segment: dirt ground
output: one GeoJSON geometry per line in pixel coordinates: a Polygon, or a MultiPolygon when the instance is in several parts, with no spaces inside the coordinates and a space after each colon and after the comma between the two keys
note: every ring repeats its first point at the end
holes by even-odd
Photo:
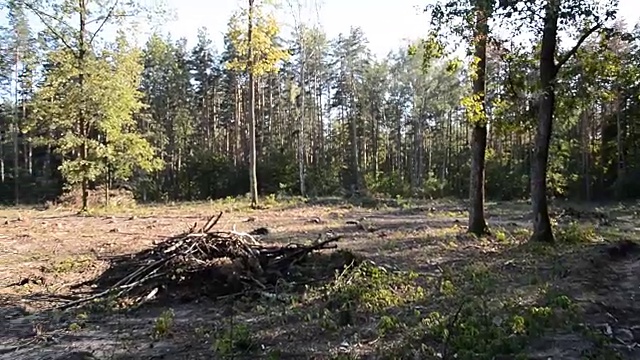
{"type": "Polygon", "coordinates": [[[38,210],[25,208],[0,210],[0,359],[420,359],[579,359],[640,358],[640,256],[634,244],[614,245],[620,241],[640,238],[640,207],[636,204],[597,206],[554,204],[558,241],[554,246],[527,243],[530,226],[527,203],[490,203],[487,212],[492,235],[480,239],[464,233],[467,214],[464,204],[453,201],[412,202],[406,201],[351,203],[337,200],[302,204],[291,201],[270,204],[268,209],[250,210],[242,200],[215,203],[139,206],[123,210],[102,210],[85,217],[63,209],[38,210]],[[199,298],[172,302],[149,302],[137,307],[121,299],[100,299],[61,311],[55,308],[90,293],[90,286],[81,285],[108,270],[112,256],[138,253],[190,228],[195,222],[202,223],[218,211],[225,211],[217,227],[245,232],[261,227],[269,228],[269,234],[257,237],[265,243],[309,242],[328,232],[344,236],[338,243],[338,252],[348,251],[361,259],[356,263],[336,263],[333,249],[310,257],[315,270],[306,272],[304,281],[285,278],[277,289],[265,289],[260,296],[221,299],[199,298]]]}

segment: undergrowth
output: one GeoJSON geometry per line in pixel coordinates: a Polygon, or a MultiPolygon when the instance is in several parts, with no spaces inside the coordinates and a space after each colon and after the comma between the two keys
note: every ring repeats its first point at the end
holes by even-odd
{"type": "MultiPolygon", "coordinates": [[[[583,324],[582,308],[569,294],[561,291],[553,282],[558,276],[555,270],[535,275],[537,281],[521,282],[527,274],[508,274],[491,262],[469,260],[466,265],[443,267],[439,273],[430,275],[407,271],[400,271],[366,260],[353,263],[337,271],[333,279],[323,285],[312,286],[284,311],[297,315],[297,319],[321,336],[338,341],[375,344],[372,349],[380,359],[525,359],[530,357],[533,343],[554,334],[569,333],[576,334],[593,346],[582,358],[589,359],[604,359],[615,358],[607,343],[596,331],[583,324]]],[[[505,246],[512,258],[530,257],[528,264],[536,267],[543,263],[554,263],[564,256],[567,246],[523,243],[519,239],[529,234],[500,230],[494,240],[505,246]]],[[[220,333],[213,347],[218,355],[258,350],[255,340],[249,331],[237,325],[231,330],[220,333]]],[[[586,227],[566,227],[558,236],[560,242],[569,245],[597,241],[597,236],[586,227]]],[[[329,354],[332,359],[358,359],[363,355],[352,349],[329,354]]],[[[272,351],[268,358],[281,358],[272,351]]]]}
{"type": "MultiPolygon", "coordinates": [[[[582,310],[569,294],[562,293],[551,282],[556,275],[553,271],[534,282],[519,285],[492,264],[479,261],[469,261],[466,266],[442,269],[441,277],[393,270],[369,261],[364,261],[357,265],[350,266],[337,274],[332,282],[314,290],[316,297],[320,304],[316,317],[307,317],[308,321],[318,320],[324,332],[339,333],[345,329],[357,329],[373,328],[375,333],[369,336],[375,338],[377,355],[383,359],[405,359],[409,358],[432,359],[525,359],[530,355],[532,343],[550,334],[563,332],[578,333],[593,344],[598,354],[608,353],[603,350],[606,346],[594,340],[594,332],[582,324],[582,310]]],[[[534,262],[557,260],[562,255],[565,247],[526,245],[512,243],[521,234],[503,234],[494,239],[499,243],[511,243],[517,257],[529,255],[539,258],[534,262]]],[[[595,232],[586,227],[570,226],[558,232],[559,242],[570,244],[588,243],[598,240],[595,232]]]]}
{"type": "MultiPolygon", "coordinates": [[[[444,275],[437,296],[429,298],[425,307],[430,309],[424,313],[413,312],[419,318],[410,320],[416,326],[404,326],[405,330],[400,339],[391,346],[383,346],[378,349],[381,358],[390,360],[411,358],[432,359],[528,359],[530,350],[529,345],[535,340],[552,333],[580,331],[587,334],[591,331],[580,323],[581,309],[570,296],[557,291],[547,284],[542,284],[526,294],[506,289],[500,283],[499,275],[483,264],[475,264],[452,275],[444,275]]],[[[395,327],[403,328],[402,324],[395,327]]]]}

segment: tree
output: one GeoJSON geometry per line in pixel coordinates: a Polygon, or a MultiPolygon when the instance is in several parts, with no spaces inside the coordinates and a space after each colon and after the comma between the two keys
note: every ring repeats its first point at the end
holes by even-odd
{"type": "Polygon", "coordinates": [[[470,205],[468,231],[477,235],[488,233],[488,228],[484,214],[485,180],[485,158],[487,143],[487,116],[485,100],[487,57],[487,45],[489,33],[488,19],[492,11],[492,5],[489,0],[475,0],[474,6],[476,23],[474,29],[474,55],[473,94],[473,101],[467,107],[475,110],[471,116],[473,127],[471,145],[472,156],[471,161],[470,184],[470,205]]]}
{"type": "Polygon", "coordinates": [[[370,66],[371,55],[367,46],[368,42],[361,28],[353,26],[347,36],[340,34],[334,44],[333,56],[335,69],[333,79],[333,101],[332,105],[340,110],[340,125],[348,128],[349,153],[344,152],[345,158],[344,162],[350,165],[350,170],[345,183],[350,188],[349,192],[354,195],[367,188],[361,167],[361,157],[362,149],[360,145],[362,124],[358,115],[362,105],[361,92],[365,76],[365,71],[370,66]]]}
{"type": "MultiPolygon", "coordinates": [[[[487,142],[487,115],[485,99],[487,56],[487,46],[490,33],[489,26],[489,20],[493,12],[494,0],[470,0],[468,1],[451,1],[436,4],[427,8],[432,13],[432,23],[435,27],[432,37],[424,42],[426,56],[442,56],[443,46],[438,38],[438,34],[442,28],[448,24],[452,35],[469,39],[469,32],[473,33],[469,41],[473,49],[473,58],[471,66],[473,85],[473,91],[470,97],[463,99],[463,105],[466,110],[469,121],[472,126],[471,151],[471,162],[469,198],[470,202],[468,226],[468,231],[478,235],[488,233],[488,227],[485,219],[484,210],[485,184],[485,161],[487,142]]],[[[424,61],[429,62],[428,58],[424,61]]]]}
{"type": "Polygon", "coordinates": [[[539,79],[540,93],[538,101],[538,123],[535,138],[534,152],[531,171],[531,194],[532,208],[534,221],[532,239],[534,241],[550,242],[554,241],[548,209],[547,192],[547,168],[549,157],[549,149],[552,133],[552,126],[556,101],[556,80],[559,72],[563,66],[578,50],[584,41],[592,34],[602,28],[604,20],[611,17],[616,13],[609,8],[604,15],[591,12],[591,1],[587,0],[562,1],[558,0],[545,0],[539,60],[539,79]],[[557,41],[560,22],[567,23],[585,22],[595,20],[595,24],[583,32],[577,42],[572,48],[556,61],[557,41]]]}
{"type": "MultiPolygon", "coordinates": [[[[40,104],[43,111],[51,111],[58,116],[53,125],[62,135],[56,142],[56,147],[66,158],[61,167],[62,173],[70,184],[80,183],[82,190],[82,212],[88,210],[88,197],[89,183],[98,179],[105,171],[105,147],[104,142],[105,128],[101,127],[109,120],[109,115],[121,107],[125,108],[125,113],[132,110],[122,101],[110,102],[105,101],[102,83],[119,64],[111,65],[99,57],[96,50],[97,37],[108,23],[116,22],[140,12],[140,8],[134,3],[120,3],[116,0],[102,3],[90,3],[86,0],[78,0],[77,6],[68,6],[63,2],[39,3],[23,0],[18,2],[32,11],[43,23],[48,31],[63,46],[50,57],[57,66],[48,73],[48,82],[41,91],[40,104]],[[77,26],[73,26],[68,23],[72,19],[77,19],[77,26]],[[58,98],[57,102],[45,104],[51,98],[58,98]],[[97,28],[93,30],[89,29],[89,24],[96,24],[97,28]]],[[[130,88],[131,92],[138,88],[130,88]]],[[[130,149],[133,153],[138,150],[130,149]]]]}
{"type": "Polygon", "coordinates": [[[248,92],[249,100],[247,116],[249,125],[249,134],[250,152],[249,156],[250,188],[252,203],[254,207],[258,205],[258,196],[256,163],[257,159],[256,152],[255,86],[256,79],[268,73],[278,72],[277,64],[289,57],[288,53],[275,41],[279,31],[277,23],[273,15],[264,13],[262,7],[253,0],[249,0],[249,5],[248,9],[235,14],[230,21],[230,30],[229,37],[237,52],[236,57],[226,64],[231,69],[246,71],[248,78],[249,88],[248,92]],[[247,32],[242,31],[240,24],[241,19],[247,16],[247,32]]]}
{"type": "Polygon", "coordinates": [[[141,52],[129,44],[124,34],[120,32],[112,48],[103,50],[101,58],[108,60],[102,62],[106,68],[100,72],[103,78],[98,80],[101,85],[100,103],[98,105],[104,115],[96,124],[96,128],[103,143],[100,152],[104,154],[105,167],[104,171],[106,195],[106,204],[109,204],[109,190],[112,180],[128,181],[137,169],[146,172],[151,172],[161,169],[163,165],[162,161],[155,156],[155,150],[148,141],[137,132],[135,120],[133,115],[139,112],[145,105],[141,102],[143,94],[139,91],[143,66],[141,60],[141,52]]]}
{"type": "Polygon", "coordinates": [[[252,203],[252,207],[256,207],[258,203],[257,174],[256,161],[257,161],[256,148],[256,131],[255,108],[255,78],[253,52],[253,26],[254,4],[254,0],[249,0],[247,42],[247,65],[246,67],[249,79],[249,107],[248,112],[250,151],[250,158],[249,162],[250,170],[250,190],[252,203]]]}
{"type": "MultiPolygon", "coordinates": [[[[35,58],[34,39],[31,32],[30,25],[26,16],[24,6],[15,0],[11,0],[7,2],[8,13],[9,33],[7,37],[12,40],[10,46],[12,54],[10,62],[13,68],[13,81],[14,87],[12,92],[14,100],[13,109],[13,114],[11,124],[11,134],[13,146],[13,168],[14,200],[17,205],[20,201],[20,185],[21,181],[20,150],[21,130],[21,125],[27,121],[27,97],[32,92],[35,66],[35,58]]],[[[26,154],[24,164],[31,174],[31,158],[26,154]]]]}
{"type": "Polygon", "coordinates": [[[211,46],[212,42],[206,29],[203,28],[198,30],[198,42],[195,47],[191,52],[190,63],[191,76],[195,82],[193,91],[194,99],[194,103],[200,119],[200,125],[205,133],[203,146],[212,151],[216,140],[218,123],[217,112],[217,105],[214,100],[219,91],[220,71],[216,66],[216,54],[211,46]]]}
{"type": "Polygon", "coordinates": [[[306,93],[305,74],[305,65],[307,53],[306,51],[305,34],[305,29],[304,24],[301,23],[302,3],[298,1],[297,6],[297,13],[294,11],[293,4],[289,3],[295,23],[295,29],[299,50],[299,84],[300,92],[297,96],[300,98],[297,104],[299,111],[298,144],[298,164],[299,172],[300,192],[301,196],[306,196],[305,183],[305,146],[304,142],[305,136],[305,129],[304,125],[305,121],[305,97],[306,93]]]}
{"type": "MultiPolygon", "coordinates": [[[[405,46],[380,59],[370,55],[365,34],[357,28],[331,39],[310,20],[299,21],[298,29],[285,39],[267,20],[273,13],[265,2],[253,2],[252,41],[248,42],[247,4],[231,19],[219,57],[203,28],[194,47],[169,35],[152,34],[141,52],[130,44],[99,38],[111,36],[100,28],[105,3],[88,2],[84,64],[78,64],[79,14],[76,8],[57,8],[63,1],[12,0],[32,12],[39,13],[51,28],[39,33],[35,54],[37,67],[28,70],[25,52],[20,52],[18,98],[16,107],[14,33],[11,27],[2,30],[8,40],[0,50],[0,90],[5,100],[0,110],[0,199],[15,199],[13,155],[19,153],[21,201],[57,198],[64,182],[81,185],[84,173],[89,175],[88,185],[126,186],[143,200],[197,200],[242,195],[250,185],[249,99],[253,93],[256,185],[260,194],[300,193],[302,182],[307,195],[334,196],[352,190],[393,197],[459,197],[473,200],[480,182],[475,182],[478,137],[486,139],[484,163],[485,197],[500,200],[522,199],[531,196],[532,150],[540,112],[540,52],[544,1],[440,1],[442,17],[434,17],[433,31],[411,57],[405,46]],[[156,149],[165,166],[160,171],[144,170],[151,158],[131,156],[124,148],[148,155],[156,149]],[[479,27],[487,19],[486,66],[481,64],[479,27]],[[249,91],[248,51],[250,42],[254,87],[249,91]],[[13,151],[16,117],[21,142],[18,151],[13,151]],[[460,61],[451,55],[462,46],[468,55],[460,61]],[[270,51],[275,48],[283,53],[281,61],[273,61],[270,51]],[[82,137],[79,113],[90,130],[82,137]],[[89,150],[83,163],[80,149],[85,141],[89,150]],[[83,92],[78,89],[79,70],[83,70],[83,92]],[[486,4],[491,16],[478,16],[486,4]],[[504,35],[494,30],[499,27],[507,30],[504,35]],[[478,129],[486,134],[473,137],[478,129]]],[[[620,200],[640,196],[640,191],[631,185],[640,181],[640,128],[636,120],[640,115],[640,71],[640,33],[619,25],[587,39],[554,77],[553,133],[548,152],[546,195],[584,200],[617,196],[620,200]]],[[[603,17],[588,13],[591,1],[563,0],[557,30],[578,35],[603,17]]],[[[126,31],[129,27],[121,21],[127,2],[103,26],[126,31]]],[[[556,64],[571,50],[558,40],[556,64]]]]}
{"type": "MultiPolygon", "coordinates": [[[[307,2],[303,0],[291,1],[287,0],[294,23],[294,29],[295,45],[298,55],[299,94],[297,94],[296,104],[298,109],[299,125],[297,130],[298,136],[298,169],[300,192],[301,196],[306,196],[306,161],[307,157],[306,150],[306,134],[305,123],[308,121],[307,116],[307,105],[306,101],[307,93],[310,93],[307,84],[307,61],[314,56],[313,46],[306,40],[311,40],[312,33],[308,27],[308,19],[303,19],[303,10],[307,10],[307,2]]],[[[319,5],[313,1],[313,7],[317,10],[319,5]]]]}

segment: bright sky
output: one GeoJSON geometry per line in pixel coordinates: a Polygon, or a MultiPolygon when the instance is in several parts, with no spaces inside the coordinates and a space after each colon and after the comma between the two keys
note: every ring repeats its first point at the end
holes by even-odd
{"type": "MultiPolygon", "coordinates": [[[[319,22],[330,37],[336,37],[340,32],[347,33],[351,26],[360,26],[364,31],[374,54],[382,56],[404,44],[403,39],[415,39],[427,33],[428,18],[422,10],[429,0],[301,0],[309,10],[307,20],[319,22]]],[[[191,46],[199,27],[206,26],[219,50],[222,44],[222,37],[231,14],[240,7],[240,1],[245,5],[246,0],[167,0],[170,8],[176,9],[178,19],[162,27],[171,32],[174,38],[187,37],[191,46]]],[[[620,0],[620,17],[624,18],[631,28],[640,20],[640,0],[620,0]]],[[[293,16],[283,15],[281,21],[289,23],[283,26],[293,26],[293,16]]],[[[284,5],[280,13],[290,12],[287,0],[280,0],[284,5]]]]}
{"type": "MultiPolygon", "coordinates": [[[[370,43],[371,50],[376,54],[385,55],[389,50],[394,49],[402,45],[402,39],[407,38],[414,39],[425,33],[425,25],[427,18],[421,10],[426,1],[414,0],[323,0],[310,1],[306,0],[307,10],[303,16],[309,22],[320,23],[330,38],[336,37],[339,33],[348,33],[351,26],[360,26],[363,30],[370,43]]],[[[226,29],[227,22],[232,13],[238,9],[240,5],[239,0],[167,0],[170,7],[176,9],[178,20],[166,25],[166,29],[178,37],[185,37],[190,40],[196,37],[198,27],[206,25],[217,46],[221,45],[222,37],[226,29]]],[[[281,0],[282,6],[279,11],[283,29],[288,33],[292,30],[294,20],[293,16],[286,14],[291,12],[286,0],[281,0]]],[[[242,0],[242,6],[248,1],[242,0]]]]}
{"type": "MultiPolygon", "coordinates": [[[[302,17],[305,22],[320,24],[331,39],[341,33],[348,33],[351,26],[358,26],[362,28],[369,42],[369,47],[374,54],[383,57],[390,51],[406,46],[406,40],[414,40],[425,35],[428,30],[428,18],[423,10],[429,0],[275,0],[282,5],[278,12],[283,32],[287,35],[291,34],[294,24],[294,18],[289,3],[297,5],[298,1],[306,8],[302,17]]],[[[221,51],[228,20],[234,11],[247,4],[248,0],[158,0],[166,2],[167,7],[175,11],[177,20],[162,24],[161,28],[163,32],[170,32],[173,39],[186,37],[190,47],[194,45],[198,29],[203,26],[207,28],[217,48],[221,51]]],[[[625,19],[630,28],[640,21],[640,0],[620,0],[619,17],[625,19]]],[[[145,31],[139,31],[137,39],[143,45],[149,34],[145,31]]],[[[6,25],[5,11],[0,11],[0,25],[6,25]]],[[[36,17],[31,14],[32,24],[38,23],[36,17]]],[[[157,0],[141,0],[149,4],[157,0]]],[[[35,29],[39,30],[43,27],[35,25],[35,29]]],[[[111,29],[104,29],[107,33],[111,33],[111,29]]]]}

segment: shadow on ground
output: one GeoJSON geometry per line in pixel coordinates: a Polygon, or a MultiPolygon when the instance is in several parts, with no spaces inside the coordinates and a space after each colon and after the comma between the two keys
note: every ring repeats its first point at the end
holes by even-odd
{"type": "MultiPolygon", "coordinates": [[[[245,278],[254,275],[247,271],[228,274],[229,269],[218,268],[213,264],[197,271],[185,270],[179,282],[173,278],[182,272],[176,271],[159,283],[154,281],[125,296],[111,291],[117,282],[141,268],[141,261],[151,259],[150,254],[167,248],[159,244],[157,248],[144,250],[139,253],[112,258],[112,263],[101,275],[88,283],[74,284],[74,297],[52,294],[30,293],[3,298],[0,314],[9,326],[0,332],[0,357],[7,356],[16,359],[60,359],[89,354],[101,359],[138,359],[143,358],[200,359],[238,357],[234,329],[244,329],[233,324],[247,325],[252,334],[257,331],[270,332],[278,327],[273,322],[273,307],[290,307],[292,299],[302,299],[310,287],[324,287],[333,280],[335,273],[360,261],[359,257],[348,251],[316,252],[297,259],[279,277],[245,278]],[[37,301],[45,301],[63,306],[79,299],[92,299],[69,309],[55,309],[29,314],[20,304],[37,301]],[[140,301],[146,294],[159,288],[152,300],[140,301]],[[224,333],[232,328],[230,335],[224,333]]],[[[260,348],[268,346],[269,342],[261,341],[260,348]]],[[[277,340],[277,335],[265,335],[265,339],[270,336],[277,340]]]]}

